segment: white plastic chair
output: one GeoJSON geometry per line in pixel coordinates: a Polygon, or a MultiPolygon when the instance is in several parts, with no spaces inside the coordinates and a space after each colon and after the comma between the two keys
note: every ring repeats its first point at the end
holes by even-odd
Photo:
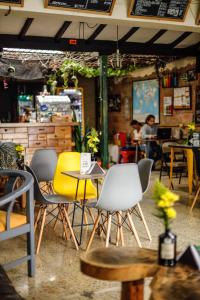
{"type": "MultiPolygon", "coordinates": [[[[138,167],[140,179],[141,180],[142,190],[143,194],[146,193],[149,187],[150,181],[151,172],[154,161],[153,160],[148,158],[143,158],[145,159],[141,159],[138,163],[138,167]]],[[[148,227],[146,221],[139,203],[137,203],[136,207],[138,208],[139,216],[140,216],[146,230],[148,237],[150,241],[152,240],[150,232],[148,227]]]]}
{"type": "Polygon", "coordinates": [[[141,243],[139,238],[129,211],[133,207],[140,201],[142,200],[142,189],[138,169],[138,165],[133,163],[126,164],[120,164],[114,165],[109,169],[104,181],[100,195],[96,205],[98,212],[90,238],[87,245],[86,251],[88,251],[90,247],[94,237],[95,231],[99,223],[101,216],[105,216],[104,212],[106,212],[107,229],[106,232],[106,247],[109,247],[109,242],[111,226],[112,217],[116,214],[117,222],[116,220],[117,230],[117,245],[120,239],[123,246],[124,245],[124,241],[122,229],[122,212],[126,212],[130,226],[131,230],[135,236],[138,246],[142,248],[141,243]]]}

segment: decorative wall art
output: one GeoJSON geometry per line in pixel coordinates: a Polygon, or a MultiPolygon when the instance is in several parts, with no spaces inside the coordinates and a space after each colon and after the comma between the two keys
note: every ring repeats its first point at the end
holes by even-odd
{"type": "Polygon", "coordinates": [[[174,109],[191,109],[191,97],[190,86],[188,86],[184,87],[174,88],[174,109]]]}
{"type": "Polygon", "coordinates": [[[140,122],[145,122],[147,115],[151,114],[155,115],[156,123],[159,123],[159,83],[158,79],[154,79],[152,80],[139,81],[133,82],[133,119],[135,119],[139,121],[140,122]]]}
{"type": "Polygon", "coordinates": [[[168,96],[167,97],[163,97],[163,115],[167,116],[171,116],[173,114],[173,110],[172,97],[168,96]]]}
{"type": "Polygon", "coordinates": [[[200,86],[198,86],[196,92],[196,99],[195,114],[195,122],[196,124],[200,124],[200,86]]]}
{"type": "Polygon", "coordinates": [[[121,110],[121,99],[120,95],[109,95],[108,98],[108,105],[109,111],[116,112],[120,112],[121,110]]]}

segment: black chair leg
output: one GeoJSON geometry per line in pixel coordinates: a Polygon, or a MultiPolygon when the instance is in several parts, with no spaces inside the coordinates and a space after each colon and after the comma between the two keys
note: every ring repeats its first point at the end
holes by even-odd
{"type": "Polygon", "coordinates": [[[30,277],[34,277],[35,275],[35,253],[34,236],[34,230],[33,228],[32,232],[28,232],[27,235],[27,253],[30,257],[28,261],[28,276],[30,277]]]}
{"type": "Polygon", "coordinates": [[[80,239],[78,245],[79,243],[79,247],[81,245],[82,239],[83,225],[84,227],[83,221],[84,223],[84,218],[85,204],[83,200],[82,209],[82,213],[81,224],[80,239]]]}

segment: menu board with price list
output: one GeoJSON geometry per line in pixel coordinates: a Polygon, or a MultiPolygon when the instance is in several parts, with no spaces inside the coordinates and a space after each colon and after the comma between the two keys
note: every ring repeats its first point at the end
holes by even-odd
{"type": "Polygon", "coordinates": [[[0,0],[0,5],[16,6],[23,6],[24,4],[24,0],[0,0]]]}
{"type": "Polygon", "coordinates": [[[87,11],[97,13],[111,14],[115,1],[116,0],[59,0],[61,1],[53,0],[45,0],[45,7],[50,8],[60,9],[73,10],[87,11]]]}
{"type": "Polygon", "coordinates": [[[184,21],[191,0],[132,0],[131,5],[129,11],[129,17],[159,18],[176,21],[184,21]]]}

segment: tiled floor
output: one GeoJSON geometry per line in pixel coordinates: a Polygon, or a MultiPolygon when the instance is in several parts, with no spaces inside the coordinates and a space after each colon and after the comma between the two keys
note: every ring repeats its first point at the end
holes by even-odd
{"type": "MultiPolygon", "coordinates": [[[[55,233],[50,225],[45,228],[43,241],[42,241],[40,253],[36,258],[36,274],[35,278],[28,278],[26,274],[26,265],[22,265],[8,272],[8,274],[17,290],[25,299],[46,300],[57,299],[62,300],[66,299],[81,300],[91,299],[100,300],[115,300],[120,299],[120,283],[116,282],[100,281],[86,276],[81,273],[79,269],[79,257],[84,251],[85,245],[91,231],[91,227],[84,231],[83,246],[80,251],[76,251],[72,242],[63,240],[61,228],[58,227],[55,233]]],[[[189,209],[187,205],[189,200],[186,185],[186,179],[183,179],[180,187],[175,179],[175,188],[181,196],[181,200],[177,205],[177,217],[173,224],[173,231],[178,235],[178,249],[182,250],[189,244],[200,244],[199,227],[200,229],[200,207],[195,208],[191,217],[189,214],[189,209]]],[[[135,219],[135,223],[141,239],[142,246],[157,249],[157,237],[163,230],[162,222],[153,215],[154,209],[154,203],[151,199],[151,187],[145,196],[141,205],[152,235],[153,240],[149,245],[143,225],[140,220],[135,219]]],[[[22,237],[0,243],[0,262],[3,263],[8,258],[15,258],[19,254],[25,253],[25,238],[22,237]]],[[[127,232],[125,235],[125,241],[127,246],[137,247],[134,237],[127,232]]],[[[97,237],[95,237],[92,247],[96,247],[104,245],[104,241],[97,237]]],[[[148,299],[150,291],[148,287],[149,279],[146,280],[145,299],[148,299]]],[[[152,187],[155,180],[158,176],[158,172],[152,172],[151,186],[152,187]]],[[[167,177],[164,181],[168,184],[167,177]]]]}

